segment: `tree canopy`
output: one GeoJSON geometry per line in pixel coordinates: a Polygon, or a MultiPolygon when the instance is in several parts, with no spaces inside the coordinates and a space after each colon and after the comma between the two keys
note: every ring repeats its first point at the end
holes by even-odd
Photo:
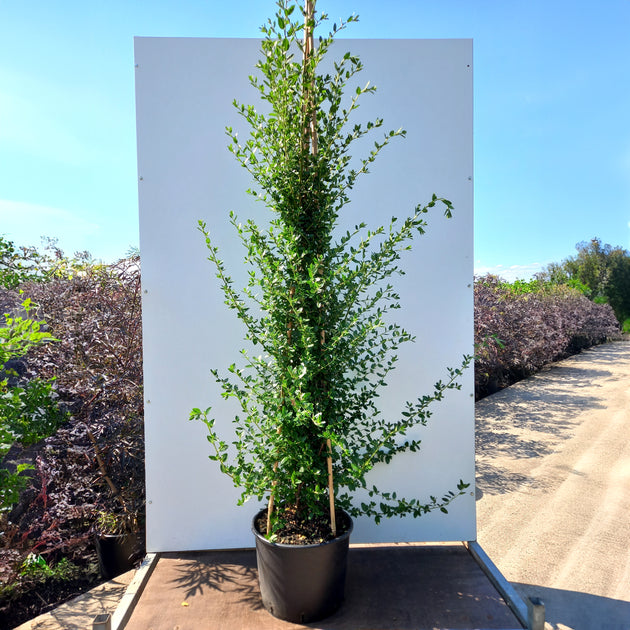
{"type": "Polygon", "coordinates": [[[592,300],[599,303],[608,303],[613,309],[618,320],[623,323],[630,315],[630,252],[622,247],[605,244],[598,238],[593,238],[589,241],[582,241],[576,245],[577,254],[559,263],[551,263],[541,275],[542,279],[558,284],[566,284],[579,289],[592,300]]]}

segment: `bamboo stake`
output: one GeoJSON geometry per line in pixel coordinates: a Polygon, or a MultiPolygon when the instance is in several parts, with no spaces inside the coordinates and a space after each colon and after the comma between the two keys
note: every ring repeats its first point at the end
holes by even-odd
{"type": "MultiPolygon", "coordinates": [[[[304,96],[303,111],[309,118],[304,131],[305,146],[310,140],[311,153],[316,156],[318,149],[318,143],[316,121],[316,111],[312,101],[312,82],[304,84],[304,96]]],[[[306,77],[306,71],[307,63],[313,53],[314,45],[313,29],[311,28],[310,23],[314,18],[314,10],[315,0],[305,0],[305,22],[303,52],[304,73],[306,77]]]]}
{"type": "MultiPolygon", "coordinates": [[[[313,97],[312,93],[313,85],[311,76],[311,83],[304,86],[305,94],[305,100],[304,107],[311,111],[306,113],[308,118],[308,133],[304,134],[310,142],[311,155],[316,156],[318,152],[317,117],[317,112],[313,102],[313,97]]],[[[310,24],[314,18],[315,0],[305,0],[304,64],[305,68],[307,63],[313,53],[314,45],[314,41],[313,30],[310,24]]],[[[331,529],[333,536],[337,535],[335,511],[334,491],[332,457],[332,445],[329,437],[326,442],[327,452],[328,483],[330,511],[330,519],[331,529]]],[[[325,346],[325,330],[321,330],[320,346],[325,346]]]]}
{"type": "MultiPolygon", "coordinates": [[[[277,485],[277,478],[272,483],[272,489],[269,500],[267,514],[267,534],[271,533],[271,516],[273,512],[274,506],[275,492],[275,488],[277,485]]],[[[279,462],[277,460],[273,466],[274,476],[277,471],[278,466],[279,462]]],[[[278,428],[278,433],[280,432],[280,428],[278,428]]]]}
{"type": "Polygon", "coordinates": [[[328,458],[327,456],[328,474],[329,496],[331,529],[333,537],[336,537],[337,533],[335,512],[334,489],[333,481],[332,458],[332,447],[330,438],[328,438],[326,444],[327,444],[328,458]]]}

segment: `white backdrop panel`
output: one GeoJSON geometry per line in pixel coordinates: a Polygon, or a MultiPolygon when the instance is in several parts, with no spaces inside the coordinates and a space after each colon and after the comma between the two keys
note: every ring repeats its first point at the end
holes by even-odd
{"type": "MultiPolygon", "coordinates": [[[[147,548],[152,551],[245,547],[253,545],[249,527],[256,505],[235,506],[238,493],[210,460],[205,427],[188,421],[190,408],[212,406],[228,437],[232,409],[220,398],[209,371],[213,366],[223,371],[238,358],[243,330],[224,304],[196,222],[205,219],[238,287],[246,284],[241,250],[226,217],[232,209],[243,219],[265,211],[245,193],[251,182],[227,150],[226,124],[240,130],[244,139],[248,132],[231,104],[234,98],[244,103],[256,103],[257,92],[247,83],[258,56],[259,40],[248,39],[135,38],[140,231],[142,263],[147,503],[147,548]]],[[[463,355],[472,352],[473,319],[472,112],[472,42],[468,40],[340,40],[332,53],[354,52],[362,58],[365,68],[356,84],[369,80],[379,88],[376,94],[364,98],[356,119],[366,121],[382,115],[387,129],[406,128],[407,139],[394,142],[357,185],[342,218],[342,229],[364,220],[374,227],[387,222],[392,215],[403,217],[435,193],[454,202],[455,218],[447,221],[439,211],[430,216],[428,232],[402,260],[407,274],[398,281],[403,306],[396,319],[418,338],[400,352],[399,366],[382,396],[382,408],[391,415],[402,409],[403,402],[431,392],[433,383],[446,376],[446,366],[458,366],[463,355]]],[[[474,483],[474,422],[473,369],[463,377],[463,387],[436,407],[428,427],[419,430],[424,444],[420,453],[401,456],[389,466],[373,470],[374,483],[410,497],[441,496],[461,479],[474,483]]],[[[352,542],[469,540],[476,538],[474,485],[446,514],[436,513],[417,519],[389,519],[377,526],[366,518],[356,521],[352,542]]],[[[373,138],[361,148],[368,152],[373,138]]]]}

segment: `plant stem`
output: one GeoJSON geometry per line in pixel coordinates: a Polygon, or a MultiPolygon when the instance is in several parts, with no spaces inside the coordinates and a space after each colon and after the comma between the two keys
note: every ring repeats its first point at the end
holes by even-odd
{"type": "Polygon", "coordinates": [[[124,508],[124,503],[120,496],[119,490],[110,477],[108,473],[95,438],[92,432],[88,428],[87,434],[94,447],[95,455],[99,469],[103,478],[106,482],[115,497],[122,503],[124,508]]]}

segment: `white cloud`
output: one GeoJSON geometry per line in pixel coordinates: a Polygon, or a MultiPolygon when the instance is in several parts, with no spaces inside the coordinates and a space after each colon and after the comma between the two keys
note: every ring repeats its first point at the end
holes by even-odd
{"type": "Polygon", "coordinates": [[[531,279],[534,274],[543,270],[546,264],[536,262],[522,265],[510,265],[512,266],[497,265],[490,267],[477,264],[474,271],[476,276],[491,274],[499,276],[505,280],[511,282],[517,279],[523,279],[527,280],[531,279]]]}
{"type": "Polygon", "coordinates": [[[4,200],[0,199],[0,233],[17,245],[31,245],[40,246],[40,236],[46,236],[58,238],[60,247],[68,253],[85,249],[85,242],[92,236],[99,232],[100,226],[96,223],[85,219],[77,214],[65,209],[19,201],[4,200]]]}

